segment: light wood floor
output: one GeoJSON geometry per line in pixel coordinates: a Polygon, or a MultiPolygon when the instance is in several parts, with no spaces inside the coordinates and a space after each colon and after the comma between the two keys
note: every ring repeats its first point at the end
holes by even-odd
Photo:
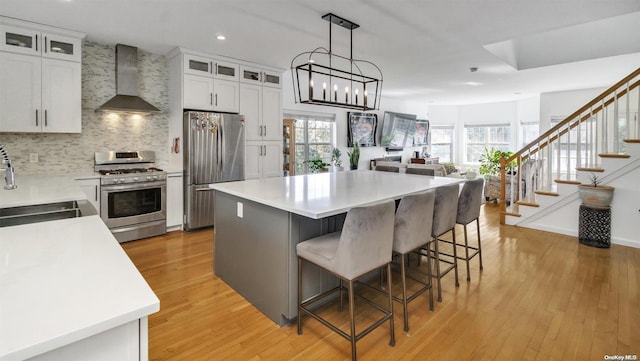
{"type": "MultiPolygon", "coordinates": [[[[358,359],[366,360],[603,360],[605,355],[640,355],[640,249],[613,245],[610,249],[600,249],[579,245],[577,238],[516,227],[499,225],[497,205],[486,204],[481,217],[484,271],[479,272],[477,258],[472,261],[471,282],[467,283],[464,264],[460,262],[460,287],[455,289],[452,272],[443,279],[443,303],[436,303],[434,312],[429,312],[426,293],[409,305],[410,332],[402,331],[402,306],[394,302],[396,338],[396,347],[389,347],[389,324],[379,328],[358,342],[358,359]]],[[[149,316],[150,360],[350,360],[350,347],[347,341],[314,320],[305,317],[303,336],[297,335],[295,325],[279,328],[213,274],[213,230],[195,232],[172,232],[167,235],[123,244],[124,248],[160,299],[160,312],[149,316]]],[[[348,312],[338,313],[334,307],[328,307],[329,317],[348,317],[348,312]]],[[[357,319],[365,319],[368,314],[360,312],[357,319]]],[[[463,234],[458,225],[458,238],[463,234]]]]}

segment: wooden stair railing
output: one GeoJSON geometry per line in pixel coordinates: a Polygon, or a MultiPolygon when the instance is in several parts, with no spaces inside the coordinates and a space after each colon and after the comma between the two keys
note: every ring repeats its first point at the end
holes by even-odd
{"type": "MultiPolygon", "coordinates": [[[[552,184],[552,176],[555,172],[556,179],[573,182],[570,178],[576,168],[584,170],[597,169],[597,162],[599,154],[611,152],[617,154],[620,150],[618,143],[621,138],[619,133],[620,129],[625,129],[627,143],[640,137],[640,123],[638,117],[638,109],[640,109],[640,67],[633,72],[615,84],[518,151],[511,156],[501,158],[500,191],[501,224],[505,224],[505,214],[514,214],[514,212],[507,212],[505,198],[510,200],[513,205],[528,194],[533,195],[536,190],[546,187],[549,192],[552,184]],[[509,199],[506,192],[506,166],[515,160],[517,162],[516,173],[518,177],[511,177],[511,192],[509,199]],[[572,167],[571,151],[575,151],[576,158],[572,167]],[[564,150],[566,164],[562,163],[563,159],[561,146],[564,150]],[[625,110],[621,113],[619,108],[621,103],[625,110]],[[624,120],[624,127],[620,123],[620,118],[624,120]],[[523,181],[522,171],[525,172],[523,181]],[[623,118],[619,114],[624,114],[623,118]],[[563,164],[566,169],[562,169],[563,164]]],[[[526,201],[531,202],[530,196],[526,201]]]]}

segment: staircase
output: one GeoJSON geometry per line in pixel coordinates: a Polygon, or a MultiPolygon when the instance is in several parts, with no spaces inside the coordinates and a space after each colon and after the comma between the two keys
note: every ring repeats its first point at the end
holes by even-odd
{"type": "Polygon", "coordinates": [[[616,187],[612,204],[612,242],[640,248],[640,166],[640,122],[638,112],[640,108],[640,68],[633,72],[511,156],[501,158],[501,198],[514,200],[508,205],[501,201],[501,223],[539,229],[577,236],[579,200],[577,184],[590,183],[591,176],[597,176],[600,183],[616,187]],[[517,160],[517,177],[510,177],[510,195],[506,194],[506,165],[517,160]]]}

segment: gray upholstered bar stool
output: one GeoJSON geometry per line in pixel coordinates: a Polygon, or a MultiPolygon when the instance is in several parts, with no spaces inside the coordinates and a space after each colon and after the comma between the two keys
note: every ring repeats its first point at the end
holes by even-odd
{"type": "Polygon", "coordinates": [[[406,172],[408,174],[413,174],[426,175],[433,176],[435,175],[435,171],[433,169],[425,168],[419,168],[407,167],[406,172]]]}
{"type": "Polygon", "coordinates": [[[389,320],[390,328],[390,346],[395,344],[393,316],[393,301],[391,289],[391,268],[394,222],[395,203],[392,199],[364,207],[356,207],[349,210],[344,223],[342,231],[324,235],[299,243],[296,247],[298,259],[298,334],[302,334],[302,315],[306,314],[316,319],[326,326],[351,342],[352,360],[356,360],[356,342],[375,328],[389,320]],[[361,332],[356,334],[354,306],[354,285],[355,281],[370,272],[385,267],[387,270],[388,309],[367,300],[367,302],[383,313],[383,317],[378,320],[361,332]],[[345,332],[321,317],[311,309],[311,305],[336,291],[340,292],[340,305],[342,305],[342,285],[343,281],[347,282],[349,304],[350,334],[345,332]],[[304,301],[302,301],[302,269],[303,261],[311,263],[329,272],[340,279],[340,286],[304,301]]]}
{"type": "Polygon", "coordinates": [[[467,281],[470,281],[470,272],[469,261],[478,254],[479,256],[479,269],[483,270],[479,220],[480,210],[482,202],[482,197],[484,181],[481,177],[477,179],[466,181],[459,195],[457,213],[456,223],[464,226],[464,239],[465,257],[459,256],[458,259],[465,260],[467,272],[467,281]],[[467,234],[467,225],[475,220],[477,227],[477,247],[469,246],[467,234]],[[469,255],[469,250],[474,251],[469,255]]]}
{"type": "MultiPolygon", "coordinates": [[[[416,298],[427,290],[429,291],[429,300],[430,310],[433,310],[433,293],[431,273],[430,267],[431,261],[427,259],[428,282],[425,282],[412,277],[413,280],[422,284],[421,288],[414,292],[411,296],[407,296],[406,255],[415,250],[425,246],[429,241],[432,227],[434,207],[435,191],[428,191],[403,197],[396,212],[393,242],[393,251],[400,256],[402,291],[402,298],[394,297],[395,300],[403,303],[404,317],[404,330],[406,333],[409,329],[408,322],[408,303],[416,298]]],[[[425,256],[429,257],[428,252],[425,256]]]]}
{"type": "Polygon", "coordinates": [[[455,274],[455,286],[459,287],[455,235],[455,229],[457,212],[459,185],[455,183],[448,185],[437,187],[435,191],[435,196],[432,231],[431,234],[433,238],[432,243],[434,248],[432,251],[434,255],[435,267],[435,276],[437,280],[438,290],[438,302],[442,302],[441,282],[441,278],[453,269],[455,274]],[[450,231],[452,232],[453,255],[450,260],[439,253],[439,244],[442,236],[450,231]],[[441,271],[440,262],[448,263],[450,266],[441,271]]]}
{"type": "Polygon", "coordinates": [[[375,170],[377,171],[381,171],[390,172],[399,173],[399,167],[382,165],[378,165],[380,166],[375,166],[375,170]]]}

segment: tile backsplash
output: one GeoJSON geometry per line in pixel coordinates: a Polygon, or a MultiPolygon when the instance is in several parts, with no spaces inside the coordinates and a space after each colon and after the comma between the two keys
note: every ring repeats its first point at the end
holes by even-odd
{"type": "Polygon", "coordinates": [[[86,174],[93,171],[93,157],[95,151],[118,150],[154,150],[156,154],[156,165],[162,168],[168,164],[169,143],[168,138],[168,71],[166,57],[148,53],[138,50],[138,88],[140,96],[160,109],[162,113],[142,116],[105,114],[94,112],[97,108],[115,95],[115,46],[108,46],[86,41],[83,45],[82,68],[82,134],[42,133],[0,133],[0,140],[11,158],[17,174],[54,173],[77,174],[86,174]],[[38,163],[29,163],[29,153],[38,153],[38,163]]]}

